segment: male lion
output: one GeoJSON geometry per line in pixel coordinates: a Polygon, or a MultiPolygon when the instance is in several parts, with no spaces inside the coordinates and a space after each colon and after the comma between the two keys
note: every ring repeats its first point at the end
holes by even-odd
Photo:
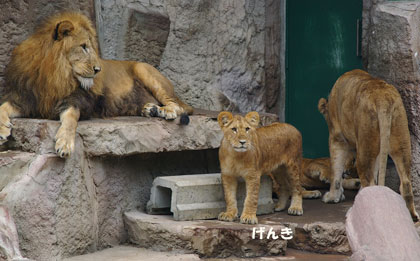
{"type": "Polygon", "coordinates": [[[323,115],[328,125],[329,131],[329,147],[331,158],[331,165],[333,174],[330,189],[323,197],[323,201],[327,203],[336,203],[344,199],[341,174],[344,167],[345,160],[356,152],[356,166],[362,187],[378,184],[384,185],[388,153],[395,163],[401,181],[400,190],[412,217],[415,222],[419,219],[414,207],[410,172],[411,162],[411,146],[406,113],[400,96],[396,88],[382,80],[373,77],[361,70],[353,70],[342,75],[335,83],[330,94],[328,102],[323,98],[319,99],[318,109],[323,115]]]}
{"type": "MultiPolygon", "coordinates": [[[[6,83],[5,96],[1,98],[0,115],[0,144],[5,142],[10,134],[12,125],[9,119],[15,117],[31,117],[53,119],[60,119],[61,125],[56,135],[56,142],[55,147],[57,154],[61,157],[69,156],[74,149],[75,134],[78,120],[94,117],[132,116],[137,115],[156,116],[171,120],[184,113],[191,114],[193,109],[175,96],[173,87],[169,80],[153,67],[145,63],[125,61],[102,60],[98,54],[98,45],[96,37],[96,32],[88,18],[81,14],[68,12],[53,16],[37,29],[35,33],[13,50],[11,60],[6,69],[6,83]]],[[[183,116],[181,122],[188,124],[188,116],[183,116]]]]}
{"type": "MultiPolygon", "coordinates": [[[[257,128],[260,120],[258,112],[250,112],[244,117],[237,115],[233,116],[230,112],[221,112],[218,116],[218,121],[224,135],[219,151],[219,158],[221,166],[222,180],[227,208],[225,212],[219,213],[218,220],[233,221],[238,215],[236,196],[237,184],[237,178],[241,177],[245,180],[247,193],[242,214],[240,218],[241,223],[257,224],[258,220],[256,216],[261,175],[272,173],[281,188],[281,194],[275,211],[283,210],[286,206],[290,193],[292,196],[291,205],[287,212],[291,215],[302,215],[302,190],[299,179],[301,170],[302,152],[302,138],[300,132],[291,125],[284,123],[275,123],[269,126],[257,128]]],[[[318,191],[312,191],[312,197],[318,197],[322,194],[318,191]]]]}

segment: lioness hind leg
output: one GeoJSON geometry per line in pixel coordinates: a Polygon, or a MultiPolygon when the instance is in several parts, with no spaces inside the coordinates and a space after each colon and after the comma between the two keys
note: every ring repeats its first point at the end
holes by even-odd
{"type": "Polygon", "coordinates": [[[273,189],[276,188],[274,191],[277,194],[278,200],[275,206],[275,211],[283,211],[287,206],[288,201],[290,196],[289,183],[285,175],[287,174],[277,171],[272,174],[269,175],[273,178],[273,183],[277,184],[277,186],[273,186],[273,189]]]}
{"type": "Polygon", "coordinates": [[[0,107],[0,145],[6,142],[8,137],[11,133],[12,124],[10,120],[10,118],[19,117],[20,113],[18,109],[17,109],[8,102],[4,102],[0,107]]]}
{"type": "Polygon", "coordinates": [[[414,198],[412,190],[411,177],[410,173],[411,161],[411,149],[409,137],[407,140],[398,140],[393,137],[403,137],[403,135],[397,136],[392,135],[390,141],[391,148],[390,155],[396,166],[397,170],[400,180],[400,193],[404,200],[414,222],[419,221],[419,216],[415,209],[414,202],[414,198]]]}

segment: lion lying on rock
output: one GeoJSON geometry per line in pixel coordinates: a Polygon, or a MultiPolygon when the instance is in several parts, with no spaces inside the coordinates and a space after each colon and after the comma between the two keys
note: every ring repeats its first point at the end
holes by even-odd
{"type": "MultiPolygon", "coordinates": [[[[303,158],[302,168],[301,183],[304,188],[329,188],[332,177],[330,158],[321,158],[313,159],[303,158]]],[[[346,161],[344,170],[342,174],[343,178],[342,185],[344,189],[352,190],[356,190],[360,188],[360,180],[353,177],[358,175],[355,167],[353,158],[350,158],[346,161]]]]}
{"type": "MultiPolygon", "coordinates": [[[[250,112],[244,117],[237,115],[233,116],[230,112],[221,112],[218,116],[218,121],[224,135],[219,151],[219,157],[221,168],[221,173],[227,209],[219,215],[219,220],[234,221],[238,214],[236,197],[237,183],[237,178],[241,177],[245,180],[247,193],[242,214],[239,219],[241,223],[257,224],[258,220],[256,216],[257,209],[261,175],[272,173],[281,188],[281,192],[279,200],[276,206],[276,211],[280,211],[285,208],[291,193],[291,204],[288,210],[289,215],[303,215],[302,202],[302,189],[299,178],[301,170],[302,152],[302,138],[300,132],[291,125],[284,123],[275,123],[269,126],[257,128],[260,120],[258,112],[250,112]]],[[[313,198],[322,196],[319,191],[305,191],[306,195],[313,198]]]]}
{"type": "MultiPolygon", "coordinates": [[[[56,135],[56,142],[55,147],[57,154],[61,157],[69,156],[74,149],[75,134],[78,120],[93,117],[133,116],[137,115],[161,117],[167,119],[173,119],[182,114],[191,114],[193,109],[175,96],[174,89],[170,81],[151,65],[132,61],[120,61],[104,60],[99,57],[96,31],[87,17],[78,13],[62,13],[50,18],[36,30],[36,32],[14,49],[5,73],[6,85],[5,94],[0,101],[0,144],[6,141],[11,132],[11,126],[10,118],[17,117],[30,117],[50,119],[60,119],[61,125],[56,135]]],[[[188,124],[188,116],[181,117],[181,123],[188,124]]]]}
{"type": "Polygon", "coordinates": [[[328,101],[323,98],[319,100],[318,109],[323,115],[328,125],[329,131],[329,148],[331,157],[332,177],[330,189],[323,197],[323,201],[327,203],[336,203],[344,199],[341,175],[344,169],[345,160],[349,157],[353,157],[355,153],[357,171],[362,187],[370,186],[375,184],[384,185],[388,153],[395,163],[401,183],[400,192],[405,201],[413,220],[418,221],[418,215],[414,207],[410,170],[411,166],[411,146],[407,118],[402,100],[396,88],[382,80],[373,77],[361,70],[353,70],[339,77],[332,89],[328,101]]]}

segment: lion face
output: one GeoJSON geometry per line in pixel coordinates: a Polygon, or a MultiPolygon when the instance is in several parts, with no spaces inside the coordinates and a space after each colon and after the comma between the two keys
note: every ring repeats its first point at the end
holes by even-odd
{"type": "Polygon", "coordinates": [[[63,45],[69,46],[67,49],[67,58],[72,70],[74,77],[80,82],[80,86],[88,91],[93,86],[95,75],[101,71],[100,60],[97,51],[95,42],[91,37],[92,34],[86,29],[82,27],[78,27],[77,33],[74,26],[70,21],[63,21],[57,24],[56,30],[54,38],[58,41],[64,41],[63,45]]]}
{"type": "Polygon", "coordinates": [[[218,117],[218,121],[221,128],[224,133],[224,138],[236,152],[245,152],[252,149],[253,145],[253,140],[255,140],[256,134],[256,129],[259,123],[259,114],[256,112],[250,112],[244,117],[238,115],[234,116],[229,112],[221,112],[218,117]]]}

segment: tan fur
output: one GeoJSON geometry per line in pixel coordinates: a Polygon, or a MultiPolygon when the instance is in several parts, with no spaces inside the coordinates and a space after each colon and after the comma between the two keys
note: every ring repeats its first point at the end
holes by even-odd
{"type": "Polygon", "coordinates": [[[302,215],[302,190],[299,179],[301,170],[302,150],[302,140],[300,132],[291,125],[284,123],[275,123],[269,126],[257,128],[260,120],[258,112],[250,112],[244,117],[237,115],[233,116],[230,112],[221,112],[217,118],[224,135],[219,151],[219,156],[222,174],[222,179],[227,207],[226,212],[220,213],[219,220],[232,221],[236,218],[238,213],[236,200],[237,178],[241,177],[245,180],[247,193],[242,214],[240,218],[241,223],[257,224],[258,220],[256,214],[261,175],[272,173],[276,180],[282,187],[282,195],[275,210],[281,210],[285,208],[290,194],[292,195],[291,205],[287,212],[291,215],[302,215]]]}
{"type": "MultiPolygon", "coordinates": [[[[135,91],[139,95],[151,93],[153,97],[146,98],[142,112],[143,116],[151,116],[151,112],[154,108],[158,108],[158,116],[167,119],[173,119],[183,113],[192,114],[192,108],[184,103],[175,95],[173,85],[157,70],[153,66],[143,63],[128,61],[120,61],[104,60],[99,57],[96,32],[92,24],[87,17],[78,13],[62,13],[49,18],[34,34],[24,41],[13,50],[11,61],[7,68],[6,74],[8,81],[8,94],[3,99],[4,104],[0,108],[0,143],[5,142],[10,134],[11,127],[10,122],[10,117],[34,117],[54,119],[60,117],[62,124],[68,124],[58,129],[56,146],[57,152],[62,157],[70,155],[74,147],[74,135],[80,115],[89,113],[85,111],[75,112],[80,109],[73,106],[70,113],[59,111],[64,99],[72,95],[82,87],[93,97],[103,97],[107,105],[105,116],[138,115],[137,110],[133,104],[127,104],[127,100],[134,96],[135,91]],[[146,89],[142,92],[133,89],[140,84],[146,89]],[[33,109],[31,104],[36,104],[33,109]],[[15,102],[12,105],[9,100],[15,102]]],[[[105,115],[84,115],[85,119],[89,116],[103,116],[105,115]]]]}
{"type": "MultiPolygon", "coordinates": [[[[302,195],[303,198],[316,198],[320,197],[313,191],[309,191],[305,189],[324,188],[329,188],[329,185],[332,178],[331,175],[330,158],[321,158],[313,159],[303,158],[302,163],[302,170],[301,174],[300,179],[301,184],[304,189],[302,195]]],[[[343,188],[350,190],[358,190],[360,187],[360,180],[357,178],[353,178],[357,175],[353,159],[352,158],[347,161],[345,171],[342,175],[346,177],[343,180],[343,188]]],[[[275,181],[274,177],[270,173],[273,183],[273,192],[280,198],[282,193],[280,189],[280,185],[275,181]]]]}
{"type": "Polygon", "coordinates": [[[383,186],[385,182],[386,161],[389,154],[396,165],[401,182],[400,190],[414,221],[419,219],[414,207],[410,170],[411,164],[411,146],[406,113],[399,93],[393,86],[380,79],[374,78],[362,70],[353,70],[342,75],[336,82],[330,94],[328,102],[323,98],[319,100],[318,108],[325,118],[329,128],[329,146],[331,158],[332,179],[330,189],[323,197],[323,201],[328,203],[332,202],[336,203],[344,199],[341,174],[343,172],[345,160],[356,153],[356,166],[362,187],[378,184],[383,186]]]}

